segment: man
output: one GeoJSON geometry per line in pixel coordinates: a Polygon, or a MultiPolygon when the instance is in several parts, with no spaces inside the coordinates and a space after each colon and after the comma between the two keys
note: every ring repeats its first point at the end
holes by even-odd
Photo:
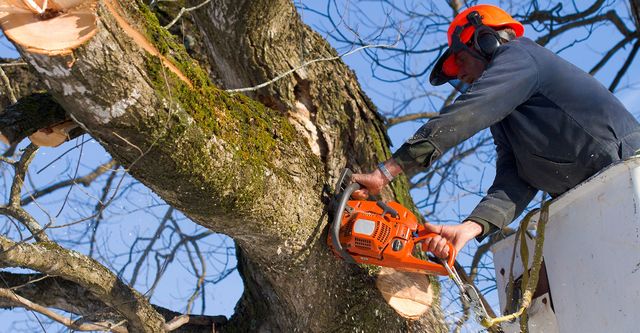
{"type": "Polygon", "coordinates": [[[453,226],[429,226],[430,230],[440,235],[424,241],[428,250],[441,257],[448,256],[446,241],[451,241],[458,251],[474,236],[479,240],[507,225],[521,214],[538,190],[548,192],[555,198],[610,164],[633,155],[640,146],[640,127],[637,121],[613,95],[593,77],[567,62],[552,52],[523,37],[524,27],[500,8],[488,5],[479,5],[466,9],[454,19],[448,30],[449,47],[436,64],[430,77],[431,84],[438,85],[449,82],[463,93],[456,101],[442,110],[441,114],[426,123],[390,159],[379,165],[378,169],[368,174],[355,174],[352,179],[364,186],[364,190],[354,193],[354,197],[361,198],[377,193],[397,175],[404,172],[411,176],[421,169],[427,167],[449,149],[490,126],[497,152],[496,177],[487,194],[472,212],[461,224],[453,226]]]}

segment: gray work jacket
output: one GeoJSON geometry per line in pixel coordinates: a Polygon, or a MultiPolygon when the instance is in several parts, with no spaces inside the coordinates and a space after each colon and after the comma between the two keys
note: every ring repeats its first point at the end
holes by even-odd
{"type": "Polygon", "coordinates": [[[499,47],[484,73],[452,104],[444,108],[439,116],[428,121],[393,155],[405,171],[427,166],[446,151],[489,126],[497,150],[496,177],[487,193],[468,218],[484,225],[483,236],[507,225],[520,215],[537,191],[541,190],[556,196],[575,186],[609,164],[632,155],[640,146],[640,128],[638,123],[617,98],[593,77],[527,38],[519,38],[499,47]]]}

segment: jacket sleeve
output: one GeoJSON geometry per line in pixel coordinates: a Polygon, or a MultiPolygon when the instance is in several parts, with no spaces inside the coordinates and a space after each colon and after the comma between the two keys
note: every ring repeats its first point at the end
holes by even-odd
{"type": "Polygon", "coordinates": [[[485,196],[472,212],[467,219],[478,223],[483,226],[483,233],[476,239],[480,241],[490,234],[500,229],[509,224],[522,213],[538,191],[518,176],[517,170],[516,161],[510,146],[503,136],[500,130],[492,128],[492,132],[496,146],[497,157],[496,168],[496,176],[492,185],[485,196]]]}
{"type": "Polygon", "coordinates": [[[412,170],[428,167],[431,163],[449,149],[467,139],[483,129],[487,128],[505,118],[519,105],[523,103],[533,95],[537,89],[538,81],[538,71],[535,61],[528,52],[515,43],[507,43],[499,48],[494,57],[480,78],[473,83],[467,92],[460,96],[454,103],[445,107],[439,115],[433,118],[425,124],[404,144],[393,155],[405,172],[412,170]]]}

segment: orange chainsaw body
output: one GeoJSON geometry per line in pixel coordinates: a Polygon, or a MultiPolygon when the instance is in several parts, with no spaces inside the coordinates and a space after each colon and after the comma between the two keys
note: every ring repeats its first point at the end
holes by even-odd
{"type": "MultiPolygon", "coordinates": [[[[355,262],[394,268],[398,270],[447,276],[448,272],[441,264],[415,257],[414,253],[422,250],[417,245],[425,239],[437,235],[426,231],[423,225],[419,224],[414,214],[400,204],[393,201],[386,203],[362,200],[349,200],[340,220],[332,223],[340,223],[339,238],[339,243],[355,262]]],[[[448,242],[450,254],[447,261],[451,268],[456,258],[455,248],[448,242]]],[[[338,257],[343,257],[333,244],[332,236],[329,232],[328,245],[338,257]]]]}

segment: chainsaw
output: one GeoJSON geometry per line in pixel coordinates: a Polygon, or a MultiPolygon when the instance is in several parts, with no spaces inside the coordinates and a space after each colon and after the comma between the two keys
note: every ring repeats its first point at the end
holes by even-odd
{"type": "Polygon", "coordinates": [[[349,200],[352,193],[360,189],[360,184],[351,181],[352,172],[346,167],[338,179],[330,209],[334,215],[327,241],[328,245],[335,255],[349,263],[356,264],[369,264],[393,268],[397,270],[432,275],[449,276],[457,286],[464,301],[471,305],[479,322],[484,322],[490,317],[475,287],[462,281],[454,267],[457,251],[451,243],[447,242],[449,256],[446,260],[422,255],[425,259],[417,257],[424,253],[421,244],[424,240],[439,235],[427,231],[424,225],[419,223],[413,213],[399,203],[392,201],[388,202],[363,200],[349,200]]]}
{"type": "MultiPolygon", "coordinates": [[[[449,276],[449,272],[442,264],[426,259],[419,258],[421,252],[421,242],[438,234],[428,232],[423,224],[418,223],[417,219],[413,213],[399,203],[392,201],[388,202],[363,200],[349,200],[352,193],[361,188],[359,184],[350,182],[352,173],[349,169],[344,169],[336,185],[335,196],[332,203],[333,221],[327,242],[332,251],[339,257],[349,263],[369,264],[393,268],[397,270],[435,275],[449,276]]],[[[456,248],[448,241],[449,256],[446,261],[450,268],[455,262],[456,248]]]]}

